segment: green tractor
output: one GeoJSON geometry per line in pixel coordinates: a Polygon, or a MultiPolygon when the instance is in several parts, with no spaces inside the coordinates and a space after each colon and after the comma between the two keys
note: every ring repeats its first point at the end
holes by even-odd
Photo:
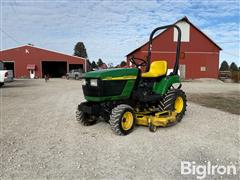
{"type": "Polygon", "coordinates": [[[148,126],[151,132],[155,132],[158,126],[165,127],[172,126],[180,122],[184,115],[186,110],[187,102],[185,93],[181,89],[181,85],[180,78],[178,74],[179,64],[179,57],[181,41],[181,31],[179,27],[174,24],[156,28],[152,32],[149,39],[147,60],[131,57],[129,61],[137,67],[133,68],[120,68],[95,71],[85,73],[83,76],[82,86],[84,95],[86,101],[78,105],[76,115],[77,121],[86,126],[93,125],[100,119],[107,121],[110,125],[112,130],[118,135],[127,135],[134,129],[135,125],[139,125],[148,126]],[[154,60],[151,64],[151,58],[152,42],[154,34],[158,31],[167,28],[176,28],[178,32],[178,40],[176,50],[176,59],[173,71],[167,76],[167,62],[163,60],[154,60]],[[141,72],[141,67],[145,66],[145,72],[141,72]]]}

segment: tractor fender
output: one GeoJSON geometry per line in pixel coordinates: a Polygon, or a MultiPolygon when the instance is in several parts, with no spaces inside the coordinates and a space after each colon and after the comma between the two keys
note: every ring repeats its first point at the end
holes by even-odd
{"type": "Polygon", "coordinates": [[[178,75],[171,75],[164,77],[161,81],[157,82],[156,81],[153,87],[153,91],[157,94],[159,94],[164,95],[169,89],[172,85],[176,83],[180,83],[180,86],[179,84],[178,89],[182,87],[181,86],[180,79],[178,75]]]}

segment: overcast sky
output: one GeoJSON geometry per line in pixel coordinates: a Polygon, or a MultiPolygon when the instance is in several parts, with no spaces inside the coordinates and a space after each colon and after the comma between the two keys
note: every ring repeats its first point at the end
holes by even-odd
{"type": "Polygon", "coordinates": [[[219,45],[223,50],[220,56],[220,61],[224,60],[235,61],[239,66],[239,38],[239,22],[240,18],[239,13],[239,7],[240,5],[238,0],[228,0],[208,1],[204,0],[196,1],[186,0],[172,1],[168,0],[142,1],[79,1],[69,1],[39,0],[31,1],[23,0],[19,1],[15,0],[1,0],[1,49],[10,48],[29,43],[36,45],[36,46],[69,54],[73,54],[74,45],[79,41],[83,41],[87,49],[88,56],[91,61],[101,58],[108,63],[112,61],[115,65],[125,59],[125,55],[142,44],[147,41],[150,33],[155,27],[170,24],[175,22],[186,15],[192,23],[198,27],[219,45]]]}

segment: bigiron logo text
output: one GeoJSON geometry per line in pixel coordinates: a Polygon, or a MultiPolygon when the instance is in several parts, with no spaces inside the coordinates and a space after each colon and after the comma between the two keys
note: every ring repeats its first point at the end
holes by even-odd
{"type": "Polygon", "coordinates": [[[235,175],[237,174],[237,170],[236,166],[232,164],[230,165],[223,165],[211,164],[211,162],[209,161],[204,164],[196,164],[196,162],[192,161],[193,162],[186,161],[182,161],[181,164],[181,174],[184,175],[195,175],[197,179],[203,179],[207,177],[207,176],[222,175],[235,175]]]}

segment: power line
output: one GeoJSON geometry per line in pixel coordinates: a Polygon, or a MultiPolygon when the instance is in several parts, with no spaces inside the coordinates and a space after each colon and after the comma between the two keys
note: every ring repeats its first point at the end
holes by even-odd
{"type": "Polygon", "coordinates": [[[231,53],[231,52],[222,51],[223,53],[237,57],[240,57],[239,55],[231,53]]]}
{"type": "Polygon", "coordinates": [[[8,37],[14,41],[18,44],[22,44],[20,42],[13,37],[8,33],[1,28],[0,29],[7,37],[8,37]]]}
{"type": "Polygon", "coordinates": [[[236,41],[232,41],[220,42],[216,42],[220,44],[221,42],[221,44],[228,43],[235,43],[240,42],[240,40],[234,40],[236,41]]]}

